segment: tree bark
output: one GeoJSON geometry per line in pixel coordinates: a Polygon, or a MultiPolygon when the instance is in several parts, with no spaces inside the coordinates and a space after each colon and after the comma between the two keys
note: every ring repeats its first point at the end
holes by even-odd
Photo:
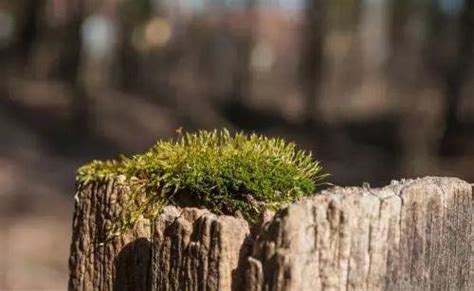
{"type": "Polygon", "coordinates": [[[315,121],[321,121],[317,114],[319,113],[316,109],[320,95],[320,88],[322,77],[322,73],[324,57],[324,50],[326,34],[326,28],[325,26],[327,14],[327,0],[306,0],[305,5],[305,16],[304,25],[302,29],[303,33],[303,37],[300,65],[301,86],[305,97],[306,119],[307,124],[311,124],[315,121]]]}
{"type": "Polygon", "coordinates": [[[429,177],[424,179],[395,181],[383,188],[357,187],[342,188],[336,187],[283,208],[260,229],[250,231],[248,223],[241,218],[215,215],[204,209],[167,206],[155,221],[142,220],[133,231],[103,244],[104,228],[118,213],[123,203],[120,198],[128,189],[119,183],[120,178],[87,185],[79,185],[77,194],[70,262],[69,290],[431,290],[474,290],[474,277],[473,194],[471,185],[458,179],[429,177]]]}
{"type": "Polygon", "coordinates": [[[70,269],[69,290],[146,290],[149,285],[149,267],[151,254],[150,241],[150,222],[142,219],[132,231],[106,242],[106,227],[116,219],[123,205],[121,197],[128,189],[120,184],[120,176],[114,179],[86,184],[79,184],[77,193],[75,197],[75,211],[73,219],[73,233],[69,263],[70,269]]]}
{"type": "Polygon", "coordinates": [[[248,254],[249,225],[245,220],[229,216],[217,216],[204,209],[167,207],[154,224],[154,228],[152,240],[152,261],[151,270],[152,286],[151,290],[240,290],[243,286],[243,265],[248,254]]]}
{"type": "Polygon", "coordinates": [[[120,177],[110,180],[78,185],[73,223],[73,235],[69,262],[70,268],[69,290],[240,290],[239,286],[243,286],[244,273],[242,269],[249,251],[248,241],[250,232],[248,223],[244,219],[228,216],[217,216],[204,209],[189,208],[165,207],[162,214],[151,224],[148,220],[142,219],[133,230],[106,242],[106,226],[117,218],[125,202],[119,198],[130,189],[120,183],[120,177]]]}
{"type": "Polygon", "coordinates": [[[444,178],[425,178],[394,183],[381,189],[359,188],[336,188],[292,205],[278,213],[257,238],[249,262],[247,281],[250,290],[473,290],[474,278],[473,270],[472,193],[471,185],[458,179],[444,178]]]}

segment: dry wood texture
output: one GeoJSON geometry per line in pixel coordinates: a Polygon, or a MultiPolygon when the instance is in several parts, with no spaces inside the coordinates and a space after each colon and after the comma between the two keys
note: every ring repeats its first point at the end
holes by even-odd
{"type": "Polygon", "coordinates": [[[425,178],[394,183],[381,189],[359,188],[336,188],[290,206],[278,213],[257,238],[249,262],[247,286],[251,290],[473,290],[473,250],[472,213],[473,199],[471,185],[458,179],[442,178],[425,178]]]}
{"type": "Polygon", "coordinates": [[[132,232],[105,242],[106,234],[105,228],[112,220],[116,218],[122,206],[121,195],[128,189],[120,184],[117,178],[109,181],[96,182],[85,185],[79,185],[75,198],[75,211],[73,219],[73,233],[69,263],[70,271],[69,290],[141,290],[150,284],[149,280],[150,250],[150,223],[145,220],[140,221],[132,232]]]}
{"type": "Polygon", "coordinates": [[[105,243],[105,226],[117,217],[123,204],[119,197],[129,189],[116,180],[97,182],[86,185],[79,185],[77,194],[73,224],[73,236],[71,248],[69,290],[239,290],[244,284],[243,279],[245,273],[242,268],[246,261],[250,247],[248,242],[249,236],[249,225],[244,219],[227,216],[217,216],[204,209],[189,208],[165,207],[160,217],[151,223],[145,220],[140,221],[133,231],[105,243]]]}
{"type": "Polygon", "coordinates": [[[152,290],[240,290],[244,285],[243,279],[244,273],[242,268],[248,255],[249,248],[247,242],[249,235],[249,226],[245,220],[227,216],[217,216],[206,210],[191,208],[180,209],[173,207],[166,207],[164,213],[155,223],[152,240],[152,290]]]}
{"type": "Polygon", "coordinates": [[[293,204],[281,210],[255,234],[251,235],[246,220],[229,216],[217,216],[204,209],[166,207],[161,216],[151,223],[143,220],[130,233],[103,244],[104,226],[117,215],[121,205],[120,196],[127,188],[118,185],[116,180],[79,186],[76,201],[70,262],[69,290],[430,290],[474,290],[473,194],[471,185],[457,178],[428,178],[395,182],[385,188],[373,189],[367,187],[335,188],[293,204]]]}

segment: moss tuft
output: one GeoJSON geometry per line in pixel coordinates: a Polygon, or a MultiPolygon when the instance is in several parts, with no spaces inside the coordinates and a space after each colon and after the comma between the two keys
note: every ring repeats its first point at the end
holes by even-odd
{"type": "Polygon", "coordinates": [[[126,185],[132,185],[132,190],[125,200],[127,204],[122,211],[120,220],[115,223],[113,232],[119,233],[133,225],[140,216],[151,218],[158,214],[165,204],[179,204],[183,201],[194,201],[195,205],[205,207],[218,214],[226,214],[239,212],[252,223],[264,209],[276,209],[303,196],[313,193],[318,182],[325,177],[318,162],[313,161],[311,153],[296,149],[295,143],[288,143],[281,139],[264,137],[255,134],[247,135],[242,133],[232,134],[225,130],[203,131],[181,135],[177,140],[160,141],[144,154],[121,158],[111,161],[95,161],[79,169],[77,178],[80,183],[88,183],[92,181],[124,175],[126,185]]]}

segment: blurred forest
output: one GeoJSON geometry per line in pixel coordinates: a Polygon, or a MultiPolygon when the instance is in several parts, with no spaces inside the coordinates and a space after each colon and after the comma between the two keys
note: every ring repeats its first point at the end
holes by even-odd
{"type": "Polygon", "coordinates": [[[185,130],[227,128],[284,137],[313,152],[331,175],[330,182],[343,185],[358,185],[366,181],[374,185],[388,183],[393,178],[439,175],[456,176],[474,182],[474,68],[473,64],[474,0],[136,0],[0,0],[0,291],[16,288],[65,289],[66,283],[75,169],[87,161],[143,151],[160,138],[177,136],[175,130],[182,126],[185,130]]]}

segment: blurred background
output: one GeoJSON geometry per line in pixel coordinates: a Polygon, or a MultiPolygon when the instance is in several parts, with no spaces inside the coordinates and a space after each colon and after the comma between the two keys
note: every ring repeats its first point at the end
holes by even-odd
{"type": "Polygon", "coordinates": [[[105,159],[144,151],[159,138],[176,137],[176,129],[181,126],[188,131],[226,127],[230,129],[284,137],[313,152],[331,174],[330,181],[342,185],[360,185],[363,181],[379,187],[394,178],[448,174],[474,182],[474,70],[473,62],[474,0],[133,0],[0,0],[0,290],[65,290],[67,280],[67,262],[71,233],[75,170],[92,159],[105,159]]]}

